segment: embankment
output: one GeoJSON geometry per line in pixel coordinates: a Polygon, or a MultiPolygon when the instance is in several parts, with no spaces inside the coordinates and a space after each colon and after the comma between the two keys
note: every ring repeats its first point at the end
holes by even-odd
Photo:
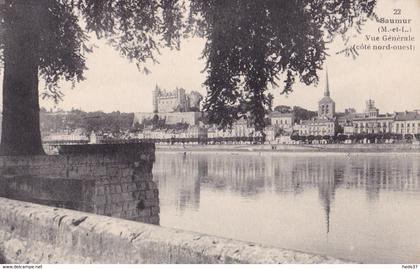
{"type": "Polygon", "coordinates": [[[292,145],[274,144],[254,145],[244,144],[240,145],[236,144],[218,145],[170,145],[156,144],[156,151],[220,151],[243,152],[287,152],[341,152],[345,153],[360,152],[416,152],[420,152],[420,145],[408,144],[336,144],[314,145],[305,144],[303,145],[292,145]]]}

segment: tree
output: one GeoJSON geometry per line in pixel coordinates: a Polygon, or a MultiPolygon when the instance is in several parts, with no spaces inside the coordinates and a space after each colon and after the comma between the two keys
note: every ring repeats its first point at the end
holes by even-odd
{"type": "Polygon", "coordinates": [[[308,120],[313,118],[317,116],[317,114],[316,112],[305,109],[298,106],[294,106],[292,111],[293,111],[295,118],[295,122],[297,123],[301,121],[302,120],[308,120]]]}
{"type": "Polygon", "coordinates": [[[411,142],[413,140],[414,136],[415,135],[409,134],[405,134],[404,137],[404,139],[408,141],[409,142],[411,142]]]}
{"type": "Polygon", "coordinates": [[[280,106],[276,106],[274,109],[274,111],[284,113],[290,113],[292,112],[292,108],[290,106],[282,105],[278,105],[280,106]]]}
{"type": "Polygon", "coordinates": [[[46,83],[41,97],[50,97],[57,101],[63,96],[58,87],[58,82],[62,79],[76,83],[83,79],[83,73],[86,69],[85,58],[87,53],[91,51],[89,43],[89,33],[95,33],[98,38],[105,38],[124,56],[135,61],[140,69],[141,63],[149,59],[155,62],[155,55],[162,46],[178,47],[181,35],[183,8],[181,1],[158,0],[140,1],[118,0],[5,0],[5,4],[0,6],[0,29],[4,29],[0,34],[0,61],[3,66],[3,117],[0,153],[4,155],[39,154],[43,153],[39,124],[39,92],[38,85],[40,76],[46,83]]]}
{"type": "Polygon", "coordinates": [[[133,125],[130,131],[133,132],[138,132],[143,130],[143,128],[142,124],[140,124],[137,120],[133,125]]]}
{"type": "Polygon", "coordinates": [[[205,82],[207,89],[207,96],[204,103],[204,109],[208,114],[210,122],[219,124],[223,127],[231,126],[233,122],[245,115],[249,115],[256,130],[262,130],[264,126],[263,118],[267,112],[271,110],[272,97],[268,92],[268,85],[277,86],[279,79],[284,81],[283,93],[291,93],[294,81],[299,80],[307,85],[317,83],[318,79],[317,71],[321,69],[327,54],[326,43],[331,41],[338,34],[345,34],[349,28],[354,27],[359,30],[366,18],[372,16],[376,0],[334,0],[330,1],[312,0],[210,0],[191,0],[191,11],[190,20],[196,25],[200,35],[207,39],[203,55],[207,60],[207,78],[205,82]]]}
{"type": "Polygon", "coordinates": [[[150,0],[146,1],[120,0],[7,0],[0,8],[0,29],[5,29],[0,34],[0,53],[4,66],[3,91],[3,127],[0,153],[4,155],[39,154],[43,152],[40,138],[39,123],[38,81],[40,76],[46,83],[42,96],[60,100],[63,96],[58,87],[58,82],[62,79],[76,83],[81,80],[86,69],[85,58],[91,47],[89,43],[89,33],[95,33],[98,38],[104,38],[124,56],[135,61],[139,68],[148,59],[155,61],[155,55],[163,45],[178,48],[182,35],[188,32],[196,33],[207,40],[202,56],[208,60],[206,66],[207,78],[205,84],[208,92],[204,105],[209,121],[225,128],[238,119],[247,115],[258,132],[264,129],[264,115],[272,108],[272,96],[267,92],[268,84],[277,85],[278,80],[284,80],[283,93],[290,93],[296,78],[308,85],[318,81],[317,71],[321,69],[327,54],[325,45],[337,34],[344,34],[351,27],[360,28],[366,18],[372,15],[376,0],[292,0],[150,0]],[[184,19],[186,3],[190,4],[188,19],[184,19]]]}

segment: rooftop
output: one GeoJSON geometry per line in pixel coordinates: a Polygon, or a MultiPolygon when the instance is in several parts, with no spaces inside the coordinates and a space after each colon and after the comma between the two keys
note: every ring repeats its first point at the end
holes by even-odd
{"type": "Polygon", "coordinates": [[[404,112],[397,112],[395,116],[395,120],[398,121],[416,120],[420,120],[420,113],[419,113],[416,111],[409,111],[411,112],[406,111],[404,112]]]}

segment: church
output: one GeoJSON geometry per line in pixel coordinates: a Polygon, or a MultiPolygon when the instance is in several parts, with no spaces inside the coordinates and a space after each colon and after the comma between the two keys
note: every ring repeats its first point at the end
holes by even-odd
{"type": "Polygon", "coordinates": [[[335,104],[334,100],[330,97],[330,89],[329,85],[328,70],[326,76],[326,85],[323,98],[318,102],[318,116],[309,120],[305,120],[300,122],[300,124],[296,125],[296,129],[300,136],[307,136],[311,135],[316,136],[334,136],[336,133],[336,127],[335,104]]]}

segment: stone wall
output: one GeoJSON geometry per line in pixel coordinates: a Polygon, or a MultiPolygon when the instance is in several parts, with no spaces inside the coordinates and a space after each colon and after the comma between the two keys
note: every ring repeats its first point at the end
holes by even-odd
{"type": "Polygon", "coordinates": [[[345,261],[328,257],[269,247],[238,241],[205,235],[136,222],[64,209],[57,208],[0,198],[0,260],[9,263],[341,263],[345,261]]]}
{"type": "Polygon", "coordinates": [[[159,225],[159,202],[157,185],[152,181],[152,170],[155,157],[153,144],[142,143],[141,144],[95,145],[63,146],[59,156],[16,156],[0,157],[0,195],[4,197],[26,201],[67,208],[104,215],[140,221],[159,225]]]}

